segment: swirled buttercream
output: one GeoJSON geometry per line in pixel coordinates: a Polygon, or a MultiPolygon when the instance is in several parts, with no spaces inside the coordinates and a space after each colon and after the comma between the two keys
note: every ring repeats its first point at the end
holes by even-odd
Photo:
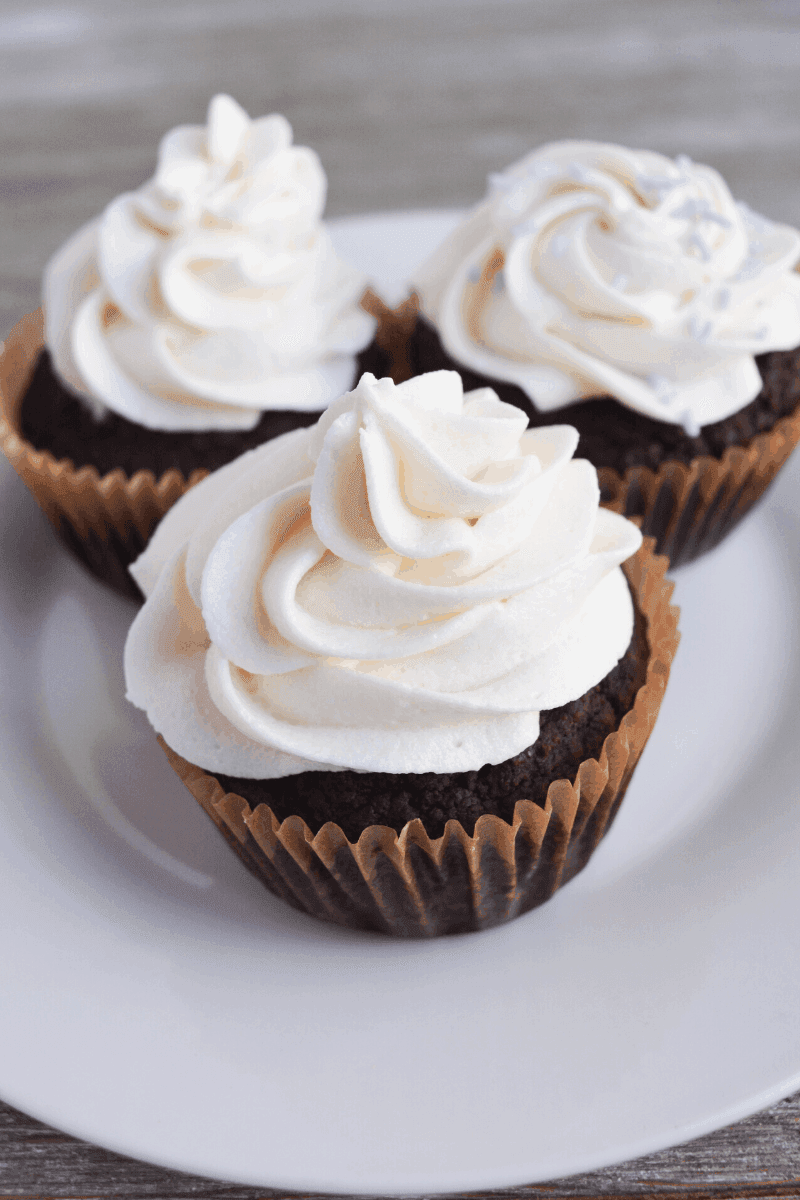
{"type": "Polygon", "coordinates": [[[337,257],[321,218],[326,192],[326,177],[314,151],[292,145],[292,130],[284,117],[276,114],[253,120],[227,95],[211,100],[206,127],[177,127],[161,141],[156,175],[135,192],[122,195],[68,241],[46,267],[44,282],[46,338],[58,375],[100,415],[109,409],[140,425],[162,430],[250,429],[267,409],[320,410],[353,384],[356,353],[369,342],[375,323],[358,305],[366,280],[337,257]]]}
{"type": "Polygon", "coordinates": [[[767,221],[733,199],[722,177],[708,166],[606,144],[570,141],[545,145],[490,181],[489,194],[418,272],[415,281],[424,312],[436,326],[446,349],[460,364],[522,388],[541,411],[554,411],[585,396],[607,394],[648,417],[684,426],[691,433],[742,408],[762,389],[753,355],[800,344],[800,234],[792,228],[767,221]]]}
{"type": "Polygon", "coordinates": [[[619,564],[638,548],[641,536],[631,522],[600,508],[596,471],[587,461],[572,459],[578,433],[568,425],[526,431],[526,417],[487,388],[464,395],[459,374],[442,370],[397,385],[365,374],[355,389],[332,404],[314,427],[288,433],[222,468],[185,495],[167,515],[132,572],[148,598],[126,640],[125,661],[128,695],[176,751],[201,767],[241,776],[267,778],[332,767],[391,772],[460,771],[503,761],[537,740],[539,712],[579,697],[610,671],[628,647],[633,625],[632,601],[619,564]]]}

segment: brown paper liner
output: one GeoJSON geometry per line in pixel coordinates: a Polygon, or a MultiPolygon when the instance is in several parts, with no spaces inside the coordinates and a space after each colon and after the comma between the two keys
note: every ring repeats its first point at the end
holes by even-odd
{"type": "Polygon", "coordinates": [[[5,341],[0,359],[0,447],[49,519],[58,535],[89,569],[123,595],[140,600],[141,595],[126,567],[140,555],[158,522],[184,492],[208,472],[194,471],[188,480],[176,469],[167,470],[158,480],[150,470],[140,470],[130,477],[120,468],[101,476],[94,466],[75,468],[70,459],[57,459],[48,451],[39,451],[20,434],[20,405],[43,344],[43,320],[41,310],[22,318],[5,341]]]}
{"type": "Polygon", "coordinates": [[[800,406],[794,413],[779,420],[770,431],[757,435],[745,446],[728,447],[721,459],[705,456],[694,459],[689,465],[676,462],[663,463],[656,471],[646,467],[629,468],[623,476],[611,468],[598,468],[603,505],[627,517],[640,517],[642,533],[655,539],[657,552],[667,555],[673,567],[689,562],[716,546],[738,523],[761,497],[800,440],[800,410],[800,406]]]}
{"type": "MultiPolygon", "coordinates": [[[[188,479],[178,469],[170,469],[157,478],[151,470],[140,470],[130,477],[120,468],[101,476],[94,466],[75,467],[70,459],[57,459],[48,451],[39,451],[23,437],[20,427],[20,406],[43,344],[43,318],[40,310],[21,319],[6,339],[0,357],[0,447],[47,516],[60,538],[90,571],[121,594],[140,601],[142,597],[127,568],[144,549],[157,524],[176,501],[208,472],[204,469],[195,470],[188,479]]],[[[403,320],[369,290],[361,300],[362,307],[379,321],[375,339],[393,364],[403,368],[405,348],[403,320]]]]}
{"type": "Polygon", "coordinates": [[[544,808],[526,799],[516,803],[512,824],[494,815],[482,815],[470,837],[458,820],[448,820],[443,836],[431,840],[419,818],[408,823],[400,834],[385,826],[368,826],[353,845],[335,823],[326,823],[315,836],[301,817],[293,815],[281,822],[264,802],[252,810],[246,800],[233,793],[226,794],[214,776],[182,759],[159,738],[171,765],[249,869],[273,892],[295,907],[329,922],[401,936],[425,937],[483,929],[508,921],[547,900],[585,866],[616,814],[635,767],[654,726],[678,642],[678,610],[669,603],[674,584],[664,578],[668,560],[654,556],[650,538],[623,568],[646,620],[650,654],[644,683],[616,731],[606,737],[598,760],[583,761],[573,782],[563,778],[550,784],[544,808]]]}

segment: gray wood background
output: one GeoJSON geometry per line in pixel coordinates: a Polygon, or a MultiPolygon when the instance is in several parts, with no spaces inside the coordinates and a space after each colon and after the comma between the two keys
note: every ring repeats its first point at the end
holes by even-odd
{"type": "MultiPolygon", "coordinates": [[[[318,149],[329,176],[329,215],[467,204],[481,197],[486,176],[547,139],[581,136],[687,155],[720,168],[737,196],[774,218],[800,224],[800,0],[227,0],[0,0],[0,334],[37,303],[43,263],[66,236],[118,194],[151,175],[158,138],[174,124],[202,121],[211,94],[228,90],[255,116],[282,110],[294,125],[296,140],[318,149]]],[[[800,1094],[755,1117],[685,1146],[593,1174],[492,1195],[499,1196],[657,1196],[774,1197],[800,1193],[800,1094]]],[[[243,1200],[277,1193],[204,1181],[135,1162],[74,1140],[0,1103],[0,1195],[10,1197],[210,1197],[243,1200]]]]}

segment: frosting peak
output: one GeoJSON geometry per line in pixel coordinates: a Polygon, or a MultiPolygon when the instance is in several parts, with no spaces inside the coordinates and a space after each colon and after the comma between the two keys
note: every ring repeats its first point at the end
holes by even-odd
{"type": "Polygon", "coordinates": [[[800,278],[794,269],[800,257],[800,232],[764,219],[734,201],[722,177],[708,166],[601,143],[567,141],[544,146],[489,181],[488,196],[420,270],[416,281],[424,311],[437,326],[446,349],[462,364],[521,387],[542,411],[554,411],[585,396],[607,394],[651,418],[695,428],[721,419],[745,406],[762,387],[753,355],[800,344],[800,278]]]}
{"type": "Polygon", "coordinates": [[[340,768],[401,772],[470,770],[509,758],[537,740],[539,711],[579,697],[608,673],[628,647],[633,621],[630,595],[618,565],[637,548],[641,536],[629,522],[600,508],[595,468],[572,458],[578,435],[568,426],[526,431],[524,415],[485,389],[465,395],[455,372],[435,372],[398,385],[365,374],[357,387],[330,406],[315,427],[284,435],[223,468],[185,495],[167,515],[132,572],[149,598],[132,627],[125,653],[128,693],[175,750],[204,768],[266,779],[305,770],[340,768]]]}
{"type": "MultiPolygon", "coordinates": [[[[409,558],[421,562],[438,558],[440,574],[472,574],[503,553],[509,536],[523,537],[524,519],[499,542],[500,525],[511,526],[509,506],[542,470],[537,456],[519,454],[520,439],[527,425],[525,415],[501,404],[488,388],[464,397],[457,373],[442,370],[403,384],[403,404],[397,404],[395,387],[390,379],[378,381],[367,375],[356,390],[333,404],[318,424],[308,452],[316,463],[311,492],[311,510],[313,527],[329,549],[347,561],[366,566],[409,558]],[[505,511],[502,522],[487,517],[501,508],[505,511]],[[364,486],[354,486],[354,469],[364,486]]],[[[561,430],[561,456],[568,459],[577,441],[561,430]]]]}
{"type": "Polygon", "coordinates": [[[227,95],[217,95],[209,105],[206,127],[179,127],[167,134],[160,144],[157,171],[152,181],[137,193],[141,213],[148,214],[159,228],[168,230],[192,221],[208,229],[221,228],[256,231],[273,245],[296,249],[302,248],[302,239],[312,234],[324,209],[327,181],[317,155],[310,148],[292,146],[292,129],[286,118],[277,113],[253,121],[239,104],[227,95]]]}
{"type": "Polygon", "coordinates": [[[135,192],[117,197],[99,218],[83,228],[53,257],[45,272],[46,339],[59,374],[101,414],[107,408],[140,424],[164,430],[253,428],[264,409],[320,410],[352,382],[356,353],[369,341],[375,323],[358,305],[366,280],[338,259],[321,220],[327,181],[316,153],[293,145],[290,123],[277,113],[253,121],[231,97],[219,94],[210,103],[206,127],[180,126],[162,139],[155,176],[135,192]]]}

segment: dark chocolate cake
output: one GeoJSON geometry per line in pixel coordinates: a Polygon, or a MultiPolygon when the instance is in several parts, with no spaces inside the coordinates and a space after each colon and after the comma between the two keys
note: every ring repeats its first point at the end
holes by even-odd
{"type": "Polygon", "coordinates": [[[350,841],[356,842],[361,832],[370,825],[387,825],[399,833],[408,821],[420,817],[430,838],[442,836],[447,819],[458,819],[471,836],[477,817],[490,812],[511,823],[516,802],[526,798],[543,807],[550,782],[564,778],[573,780],[582,761],[599,756],[605,738],[617,728],[645,680],[649,652],[644,618],[638,611],[629,649],[614,669],[600,682],[575,701],[540,714],[540,735],[535,743],[510,760],[473,771],[440,775],[433,773],[311,772],[265,781],[214,774],[224,790],[242,796],[253,807],[265,802],[280,820],[299,814],[315,834],[328,821],[338,824],[350,841]]]}
{"type": "Polygon", "coordinates": [[[567,424],[576,428],[581,436],[575,456],[586,458],[597,467],[609,467],[623,475],[628,468],[642,466],[655,470],[664,462],[676,461],[688,464],[702,455],[720,459],[729,446],[746,445],[754,436],[770,431],[779,419],[793,413],[800,403],[800,347],[790,351],[774,351],[755,357],[763,383],[762,391],[744,408],[720,421],[703,427],[697,437],[690,437],[680,425],[655,420],[633,411],[609,396],[590,397],[554,411],[540,413],[522,389],[515,385],[482,375],[460,365],[449,356],[433,326],[421,315],[409,340],[408,355],[413,376],[437,369],[456,369],[463,379],[465,391],[490,385],[502,400],[524,410],[532,426],[567,424]]]}
{"type": "MultiPolygon", "coordinates": [[[[99,421],[87,407],[54,373],[49,352],[45,349],[40,353],[33,376],[22,400],[20,419],[22,435],[38,450],[47,450],[57,459],[69,459],[77,469],[85,465],[95,466],[101,476],[119,467],[129,476],[142,469],[150,469],[157,478],[173,467],[188,479],[197,468],[212,471],[251,449],[289,430],[314,424],[321,412],[265,411],[256,426],[249,431],[167,432],[145,428],[109,410],[99,421]]],[[[381,377],[389,373],[389,356],[374,341],[358,355],[353,386],[365,370],[381,377]]]]}

